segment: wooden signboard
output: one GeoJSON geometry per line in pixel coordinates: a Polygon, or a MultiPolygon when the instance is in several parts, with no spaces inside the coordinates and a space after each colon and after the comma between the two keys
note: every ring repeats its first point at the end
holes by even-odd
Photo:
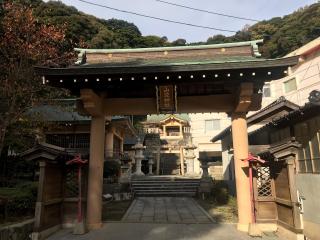
{"type": "Polygon", "coordinates": [[[158,112],[161,113],[172,113],[176,112],[176,87],[173,85],[163,85],[157,87],[157,98],[158,112]]]}

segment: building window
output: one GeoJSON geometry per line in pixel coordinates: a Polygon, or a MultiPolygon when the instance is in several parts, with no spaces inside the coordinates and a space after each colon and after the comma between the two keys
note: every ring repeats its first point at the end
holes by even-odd
{"type": "Polygon", "coordinates": [[[296,80],[297,79],[293,78],[289,80],[284,82],[284,89],[285,93],[288,93],[292,91],[297,90],[297,85],[296,80]]]}
{"type": "Polygon", "coordinates": [[[210,120],[205,120],[205,132],[216,131],[216,130],[220,130],[220,119],[212,119],[210,120]]]}
{"type": "Polygon", "coordinates": [[[271,97],[271,92],[270,83],[266,83],[263,88],[263,97],[271,97]]]}
{"type": "Polygon", "coordinates": [[[166,128],[167,134],[167,136],[180,136],[180,130],[179,126],[167,126],[166,128]]]}

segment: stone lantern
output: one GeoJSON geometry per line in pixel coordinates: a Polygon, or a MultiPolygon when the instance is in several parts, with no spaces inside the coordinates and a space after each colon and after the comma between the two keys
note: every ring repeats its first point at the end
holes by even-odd
{"type": "Polygon", "coordinates": [[[144,174],[141,169],[142,167],[142,160],[145,158],[143,154],[143,151],[145,148],[141,142],[140,138],[138,138],[138,140],[136,144],[132,147],[135,151],[135,154],[134,159],[135,157],[136,171],[132,174],[138,176],[143,176],[144,174]]]}
{"type": "Polygon", "coordinates": [[[122,155],[120,159],[121,163],[121,171],[120,182],[129,182],[129,181],[131,177],[131,164],[132,160],[130,156],[129,158],[129,155],[125,154],[123,155],[122,155]]]}
{"type": "Polygon", "coordinates": [[[186,166],[186,175],[194,175],[194,161],[195,157],[196,157],[194,153],[194,149],[196,149],[196,146],[190,143],[184,147],[185,151],[185,156],[184,154],[186,166]]]}
{"type": "Polygon", "coordinates": [[[199,160],[201,165],[200,166],[202,170],[202,174],[200,182],[200,185],[198,190],[203,199],[204,199],[210,196],[211,188],[212,188],[213,180],[209,175],[208,168],[209,168],[208,164],[209,160],[210,159],[205,156],[203,156],[199,158],[199,160]]]}
{"type": "Polygon", "coordinates": [[[209,175],[208,169],[209,167],[208,165],[209,159],[207,158],[199,158],[199,160],[201,164],[200,166],[202,170],[202,176],[200,177],[205,178],[211,177],[209,175]]]}
{"type": "Polygon", "coordinates": [[[148,161],[149,170],[148,175],[153,175],[153,171],[152,170],[154,162],[153,160],[153,156],[151,154],[148,161]]]}

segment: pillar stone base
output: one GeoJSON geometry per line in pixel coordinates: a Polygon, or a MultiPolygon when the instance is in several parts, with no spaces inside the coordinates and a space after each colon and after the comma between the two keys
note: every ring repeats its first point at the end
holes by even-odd
{"type": "Polygon", "coordinates": [[[81,235],[87,233],[88,229],[87,231],[86,225],[84,221],[78,222],[78,220],[76,220],[74,225],[73,234],[77,235],[81,235]]]}
{"type": "Polygon", "coordinates": [[[237,223],[237,229],[238,231],[247,232],[249,231],[249,224],[245,224],[237,223]]]}
{"type": "Polygon", "coordinates": [[[103,224],[101,223],[89,223],[91,224],[87,224],[88,231],[89,230],[93,230],[100,229],[101,228],[103,224]]]}

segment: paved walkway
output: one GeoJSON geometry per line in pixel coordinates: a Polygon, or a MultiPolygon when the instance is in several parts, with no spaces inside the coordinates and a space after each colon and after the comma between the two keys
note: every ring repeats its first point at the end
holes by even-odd
{"type": "MultiPolygon", "coordinates": [[[[166,224],[144,223],[105,223],[101,229],[90,232],[84,235],[73,235],[71,230],[62,230],[48,238],[48,240],[252,240],[253,238],[244,233],[237,231],[235,225],[229,224],[166,224]]],[[[264,236],[263,238],[259,238],[259,240],[279,240],[274,236],[264,236]]]]}
{"type": "MultiPolygon", "coordinates": [[[[48,238],[48,240],[223,240],[253,240],[247,234],[237,231],[235,225],[231,224],[215,224],[199,205],[191,198],[175,198],[165,197],[143,198],[141,197],[134,200],[121,222],[108,222],[104,224],[102,228],[83,235],[72,235],[72,229],[61,230],[48,238]]],[[[262,237],[263,240],[274,240],[279,239],[275,236],[271,235],[262,237]]]]}
{"type": "Polygon", "coordinates": [[[124,217],[122,221],[135,223],[139,222],[150,223],[212,223],[213,221],[211,217],[191,198],[183,197],[140,197],[135,199],[128,210],[124,217]]]}

